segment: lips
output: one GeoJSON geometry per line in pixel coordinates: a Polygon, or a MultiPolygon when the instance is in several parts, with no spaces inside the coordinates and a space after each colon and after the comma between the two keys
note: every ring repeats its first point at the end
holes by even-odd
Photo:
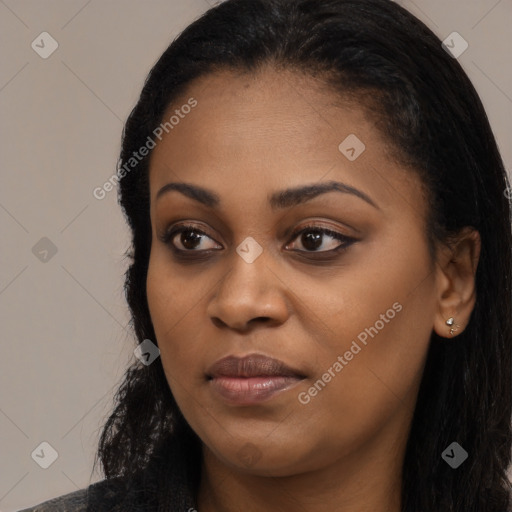
{"type": "Polygon", "coordinates": [[[279,360],[258,354],[252,354],[241,358],[233,356],[224,357],[209,368],[206,375],[212,390],[226,401],[233,404],[242,405],[250,405],[268,400],[277,394],[290,388],[306,377],[301,372],[288,366],[279,360]]]}
{"type": "Polygon", "coordinates": [[[207,372],[208,377],[213,378],[221,376],[228,377],[237,377],[241,378],[260,377],[278,376],[291,377],[304,377],[301,373],[285,365],[282,361],[258,354],[253,354],[240,358],[233,356],[226,357],[216,362],[207,372]]]}

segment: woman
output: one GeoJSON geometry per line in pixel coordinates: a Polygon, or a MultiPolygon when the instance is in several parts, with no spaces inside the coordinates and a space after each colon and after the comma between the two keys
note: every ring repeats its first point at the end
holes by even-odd
{"type": "Polygon", "coordinates": [[[146,511],[306,511],[501,512],[511,509],[511,489],[506,473],[511,452],[512,241],[508,178],[480,99],[458,62],[423,23],[389,0],[227,0],[193,23],[171,44],[149,74],[140,98],[125,126],[119,169],[120,203],[132,230],[131,265],[126,275],[126,293],[142,358],[127,371],[114,411],[103,429],[98,452],[106,480],[30,510],[146,511]]]}

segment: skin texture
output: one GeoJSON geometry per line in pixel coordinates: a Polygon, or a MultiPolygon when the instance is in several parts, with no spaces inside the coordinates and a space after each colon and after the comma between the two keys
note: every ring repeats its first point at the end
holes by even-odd
{"type": "Polygon", "coordinates": [[[400,510],[400,479],[405,447],[432,331],[451,340],[445,320],[454,315],[460,335],[469,321],[476,297],[474,279],[480,248],[479,233],[466,230],[451,248],[439,248],[437,262],[430,261],[425,230],[426,203],[417,174],[399,167],[388,156],[386,143],[357,104],[351,107],[317,81],[294,72],[266,68],[253,75],[223,70],[198,79],[170,109],[169,114],[193,96],[199,104],[157,144],[150,161],[152,243],[147,282],[148,302],[166,376],[181,411],[203,442],[203,464],[198,507],[201,512],[286,510],[351,512],[400,510]],[[214,362],[228,355],[244,356],[252,352],[274,357],[301,371],[307,378],[263,403],[247,406],[228,404],[212,390],[205,373],[214,362]],[[277,190],[333,180],[342,182],[367,194],[378,208],[351,194],[332,191],[293,207],[273,210],[266,199],[277,190]],[[374,325],[397,302],[402,309],[361,346],[361,350],[305,404],[299,400],[351,346],[361,332],[374,325]],[[185,221],[207,233],[194,245],[184,246],[181,234],[174,237],[174,246],[190,252],[219,248],[201,260],[179,260],[161,238],[166,229],[185,221]],[[157,191],[169,182],[187,182],[207,188],[219,195],[220,205],[212,209],[173,189],[156,200],[157,191]],[[341,253],[322,256],[343,242],[324,234],[317,249],[294,231],[311,224],[356,239],[341,253]],[[367,148],[352,162],[337,147],[350,134],[355,134],[367,148]],[[254,238],[264,251],[249,264],[235,250],[248,237],[254,238]]]}

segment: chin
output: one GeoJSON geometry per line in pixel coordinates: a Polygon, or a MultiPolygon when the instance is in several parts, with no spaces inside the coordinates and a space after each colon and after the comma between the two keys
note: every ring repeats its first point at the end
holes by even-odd
{"type": "Polygon", "coordinates": [[[209,449],[223,464],[238,472],[257,476],[280,477],[290,476],[315,469],[311,451],[304,451],[304,443],[298,441],[290,445],[268,443],[268,439],[251,441],[247,440],[237,441],[229,440],[227,445],[209,449]],[[298,452],[299,445],[304,453],[298,452]]]}

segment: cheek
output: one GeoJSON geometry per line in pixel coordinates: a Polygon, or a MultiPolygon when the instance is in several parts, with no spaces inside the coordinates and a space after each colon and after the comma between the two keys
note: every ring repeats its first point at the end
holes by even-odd
{"type": "Polygon", "coordinates": [[[420,383],[433,325],[435,298],[433,279],[426,279],[431,273],[428,259],[414,256],[404,248],[400,251],[384,251],[345,275],[331,282],[330,291],[324,290],[323,297],[331,296],[322,306],[318,302],[316,312],[323,322],[323,347],[315,352],[319,355],[315,376],[309,383],[302,398],[312,414],[305,420],[314,424],[317,413],[332,419],[323,423],[323,427],[334,437],[351,425],[371,429],[383,422],[405,404],[413,410],[416,391],[420,383]]]}
{"type": "Polygon", "coordinates": [[[198,329],[199,323],[197,319],[198,312],[201,307],[201,297],[190,287],[183,286],[179,281],[175,273],[170,274],[168,263],[162,262],[155,256],[149,263],[146,287],[149,311],[160,351],[164,369],[168,375],[186,375],[185,368],[190,368],[192,361],[197,360],[198,347],[195,341],[200,339],[198,329]]]}
{"type": "Polygon", "coordinates": [[[159,263],[157,259],[151,256],[148,268],[146,287],[147,300],[151,318],[157,338],[161,338],[161,335],[172,327],[171,318],[175,318],[177,312],[175,308],[179,305],[176,299],[176,294],[172,285],[170,286],[171,281],[165,276],[165,268],[159,263]]]}
{"type": "Polygon", "coordinates": [[[365,336],[338,339],[337,350],[333,341],[331,357],[327,360],[301,396],[304,412],[301,416],[300,428],[307,432],[321,432],[318,449],[327,454],[336,448],[349,451],[367,440],[375,437],[393,423],[398,430],[403,429],[397,436],[406,436],[407,418],[412,417],[425,358],[427,353],[430,331],[428,322],[417,324],[418,310],[413,303],[402,304],[403,308],[380,331],[381,323],[374,322],[360,331],[365,336]],[[359,339],[366,339],[364,344],[359,339]],[[417,326],[411,330],[412,325],[417,326]]]}
{"type": "MultiPolygon", "coordinates": [[[[379,241],[372,241],[358,247],[344,260],[345,264],[328,275],[312,278],[291,280],[293,295],[300,298],[293,304],[303,329],[307,331],[311,339],[318,339],[319,354],[338,355],[350,350],[352,341],[357,340],[361,347],[369,347],[371,341],[378,358],[384,356],[380,351],[398,347],[404,342],[404,338],[411,338],[414,332],[422,333],[431,324],[433,297],[432,279],[426,279],[432,273],[426,254],[419,254],[404,245],[397,246],[391,236],[382,236],[379,241]]],[[[412,233],[408,236],[421,246],[423,240],[412,233]]],[[[324,365],[330,361],[324,360],[324,365]]]]}

